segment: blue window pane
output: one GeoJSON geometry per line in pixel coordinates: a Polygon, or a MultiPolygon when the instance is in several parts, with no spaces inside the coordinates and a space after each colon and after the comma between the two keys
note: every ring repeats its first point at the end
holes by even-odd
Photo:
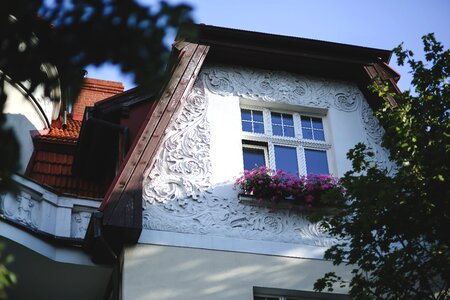
{"type": "Polygon", "coordinates": [[[241,112],[241,118],[242,120],[246,120],[250,121],[252,120],[251,117],[251,112],[250,110],[242,109],[241,112]]]}
{"type": "Polygon", "coordinates": [[[295,136],[294,128],[292,127],[284,127],[284,136],[293,137],[295,136]]]}
{"type": "Polygon", "coordinates": [[[304,140],[305,139],[311,139],[313,138],[312,131],[311,129],[303,128],[302,127],[302,132],[304,140]]]}
{"type": "Polygon", "coordinates": [[[263,113],[260,111],[254,111],[253,109],[252,113],[253,111],[253,121],[262,122],[263,122],[263,113]]]}
{"type": "Polygon", "coordinates": [[[293,126],[293,119],[292,115],[287,114],[283,114],[283,123],[284,125],[288,125],[293,126]]]}
{"type": "Polygon", "coordinates": [[[308,174],[329,174],[326,151],[315,150],[309,149],[305,149],[306,168],[308,174]]]}
{"type": "Polygon", "coordinates": [[[259,133],[264,133],[264,127],[263,123],[254,123],[253,125],[254,127],[254,131],[252,132],[259,133]]]}
{"type": "Polygon", "coordinates": [[[276,169],[278,170],[282,170],[293,175],[298,176],[298,162],[297,157],[296,148],[292,147],[281,146],[275,145],[274,147],[275,153],[275,157],[276,169]]]}
{"type": "Polygon", "coordinates": [[[273,125],[272,127],[272,131],[273,135],[275,135],[282,136],[283,134],[281,125],[273,125]]]}
{"type": "Polygon", "coordinates": [[[322,130],[314,130],[314,138],[315,140],[319,140],[323,141],[325,140],[324,133],[322,130]]]}
{"type": "Polygon", "coordinates": [[[244,170],[251,170],[256,167],[259,166],[264,166],[265,164],[265,159],[264,150],[262,149],[247,148],[243,148],[243,150],[244,170]]]}
{"type": "Polygon", "coordinates": [[[323,127],[322,120],[319,118],[312,118],[311,117],[312,121],[313,128],[318,129],[323,129],[323,127]]]}
{"type": "Polygon", "coordinates": [[[281,114],[279,113],[273,113],[271,114],[272,116],[272,123],[277,124],[281,124],[281,114]]]}
{"type": "Polygon", "coordinates": [[[252,132],[252,123],[250,122],[242,121],[242,129],[243,131],[252,132]]]}
{"type": "Polygon", "coordinates": [[[301,119],[301,126],[304,127],[311,128],[311,118],[309,117],[302,116],[301,119]]]}

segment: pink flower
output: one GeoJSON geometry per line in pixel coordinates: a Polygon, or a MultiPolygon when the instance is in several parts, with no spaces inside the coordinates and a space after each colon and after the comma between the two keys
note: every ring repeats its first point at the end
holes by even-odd
{"type": "Polygon", "coordinates": [[[331,189],[336,189],[345,195],[345,190],[342,188],[340,180],[327,174],[310,174],[298,178],[281,170],[275,172],[264,166],[253,168],[251,171],[245,170],[241,176],[235,180],[235,186],[239,186],[242,191],[263,200],[279,201],[286,198],[292,199],[297,202],[300,201],[305,204],[307,208],[320,204],[320,194],[331,189]],[[313,197],[318,196],[318,198],[313,197]]]}

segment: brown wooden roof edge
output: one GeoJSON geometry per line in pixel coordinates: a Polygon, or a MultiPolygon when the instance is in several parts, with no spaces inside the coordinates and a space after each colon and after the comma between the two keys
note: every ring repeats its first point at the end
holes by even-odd
{"type": "MultiPolygon", "coordinates": [[[[116,200],[115,194],[118,190],[122,192],[125,188],[131,175],[139,162],[151,139],[155,137],[156,133],[160,139],[160,131],[164,132],[166,126],[168,126],[167,121],[164,128],[160,128],[162,119],[167,115],[174,113],[174,100],[178,106],[180,99],[175,99],[174,95],[182,87],[186,88],[185,83],[179,81],[186,80],[186,76],[195,76],[194,81],[200,68],[199,63],[199,45],[192,43],[183,42],[175,44],[174,49],[182,45],[178,55],[178,60],[169,80],[163,87],[159,97],[155,100],[157,104],[156,108],[148,114],[146,118],[139,134],[139,138],[135,142],[128,153],[126,161],[108,192],[102,205],[102,209],[116,200]],[[193,69],[194,63],[197,68],[193,69]],[[192,74],[195,69],[196,73],[192,74]]],[[[202,58],[202,63],[206,53],[202,58]]]]}
{"type": "MultiPolygon", "coordinates": [[[[179,61],[170,79],[163,89],[155,109],[152,113],[148,115],[143,127],[140,135],[133,149],[129,152],[128,159],[122,170],[105,198],[101,208],[105,208],[105,221],[109,222],[114,219],[113,215],[117,213],[121,215],[122,211],[119,204],[122,199],[127,200],[124,194],[130,192],[130,190],[141,190],[142,180],[142,174],[153,164],[154,158],[164,136],[164,132],[171,121],[175,118],[181,104],[187,96],[189,91],[196,79],[207,53],[209,47],[191,43],[185,43],[179,55],[179,61]]],[[[141,205],[142,197],[141,193],[138,193],[139,205],[141,205]]],[[[122,222],[129,223],[131,219],[125,218],[122,222]]],[[[139,219],[139,224],[143,221],[139,219]]]]}
{"type": "Polygon", "coordinates": [[[303,53],[311,57],[320,56],[332,56],[336,58],[349,58],[367,61],[381,61],[388,64],[392,56],[392,51],[388,50],[345,44],[319,40],[296,37],[273,34],[214,26],[202,24],[195,24],[189,26],[179,34],[178,39],[183,39],[186,35],[186,39],[201,44],[208,45],[214,47],[219,46],[223,46],[246,49],[258,49],[261,51],[272,52],[270,51],[293,53],[303,53]]]}
{"type": "Polygon", "coordinates": [[[157,103],[155,109],[149,113],[134,144],[131,148],[120,171],[114,180],[100,207],[101,213],[92,216],[85,239],[86,251],[90,252],[94,261],[100,262],[104,259],[109,263],[113,257],[102,249],[114,249],[118,251],[123,243],[136,243],[139,238],[142,228],[142,187],[143,175],[147,169],[151,168],[163,140],[166,129],[176,117],[197,77],[210,47],[187,42],[179,42],[174,45],[173,53],[177,62],[173,64],[172,75],[162,89],[160,97],[156,99],[157,103]]]}
{"type": "MultiPolygon", "coordinates": [[[[397,84],[398,80],[400,79],[400,75],[388,65],[385,63],[372,63],[364,66],[364,70],[368,78],[368,82],[374,82],[379,85],[383,85],[383,82],[387,82],[391,92],[397,94],[401,93],[400,89],[397,84]]],[[[380,103],[375,98],[379,99],[380,97],[372,92],[366,91],[365,95],[368,97],[369,103],[375,108],[379,107],[380,103]]],[[[397,102],[391,94],[386,95],[386,99],[392,108],[399,106],[397,102]]]]}

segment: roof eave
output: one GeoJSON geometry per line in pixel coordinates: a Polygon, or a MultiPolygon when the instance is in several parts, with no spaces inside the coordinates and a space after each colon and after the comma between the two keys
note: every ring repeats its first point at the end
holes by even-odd
{"type": "Polygon", "coordinates": [[[281,52],[292,53],[297,53],[301,52],[305,54],[314,56],[320,53],[324,56],[331,56],[347,58],[357,58],[364,61],[371,61],[380,60],[388,64],[392,55],[392,51],[388,50],[366,47],[345,44],[318,40],[271,34],[235,29],[199,24],[192,28],[198,32],[194,36],[199,44],[209,45],[213,48],[217,46],[223,46],[236,47],[244,49],[259,49],[260,51],[273,52],[277,54],[281,52]]]}

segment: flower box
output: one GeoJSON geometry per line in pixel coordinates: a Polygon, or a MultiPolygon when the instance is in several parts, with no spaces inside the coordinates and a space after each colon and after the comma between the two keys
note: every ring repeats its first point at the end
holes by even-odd
{"type": "Polygon", "coordinates": [[[235,185],[239,188],[241,192],[239,196],[240,202],[256,206],[262,206],[269,207],[273,209],[291,209],[303,212],[314,210],[334,210],[345,202],[344,191],[341,185],[340,180],[327,174],[311,174],[307,176],[297,177],[286,173],[282,171],[275,172],[264,166],[258,167],[250,171],[245,171],[243,175],[236,180],[235,185]]]}

